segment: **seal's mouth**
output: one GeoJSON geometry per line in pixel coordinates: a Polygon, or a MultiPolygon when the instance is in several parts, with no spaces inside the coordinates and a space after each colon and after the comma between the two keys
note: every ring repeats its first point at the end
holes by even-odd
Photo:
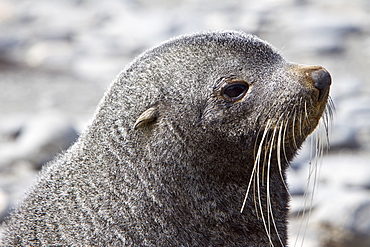
{"type": "Polygon", "coordinates": [[[325,111],[327,111],[327,104],[330,99],[329,92],[332,81],[330,73],[324,68],[320,66],[311,66],[294,64],[291,68],[295,75],[302,89],[303,94],[306,95],[305,100],[301,101],[299,105],[304,105],[302,110],[298,111],[298,115],[305,116],[300,119],[296,120],[305,130],[306,135],[308,135],[315,129],[319,122],[322,116],[326,114],[325,111]]]}
{"type": "Polygon", "coordinates": [[[318,125],[323,116],[326,126],[331,118],[333,106],[329,94],[331,83],[331,76],[327,70],[320,66],[310,66],[293,64],[291,68],[294,74],[293,80],[299,84],[297,94],[292,96],[292,100],[285,104],[275,115],[267,117],[263,122],[264,130],[260,132],[264,135],[257,140],[269,139],[265,149],[268,150],[272,148],[279,149],[284,146],[285,149],[292,146],[292,150],[298,149],[304,141],[315,129],[318,125]]]}

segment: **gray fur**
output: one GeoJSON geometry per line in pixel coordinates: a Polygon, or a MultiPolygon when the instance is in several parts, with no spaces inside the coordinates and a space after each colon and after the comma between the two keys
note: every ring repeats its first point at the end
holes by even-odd
{"type": "Polygon", "coordinates": [[[107,91],[99,106],[91,124],[72,147],[44,168],[35,184],[19,207],[7,221],[3,245],[85,246],[249,246],[286,245],[288,196],[284,181],[284,170],[306,137],[317,125],[313,126],[294,141],[294,146],[287,142],[281,169],[276,159],[272,157],[269,174],[263,173],[259,181],[261,205],[256,207],[254,193],[249,193],[245,208],[240,212],[255,162],[256,149],[266,126],[267,119],[275,119],[303,101],[312,102],[307,89],[302,84],[303,76],[290,68],[294,65],[287,62],[270,45],[254,36],[238,32],[225,32],[200,33],[176,38],[162,44],[142,54],[120,73],[107,91]],[[250,83],[250,89],[242,100],[232,103],[226,101],[219,96],[221,84],[229,78],[238,78],[250,83]],[[267,219],[266,190],[269,190],[274,219],[267,223],[271,230],[268,235],[262,218],[267,219]],[[260,207],[266,216],[261,218],[260,207]],[[271,184],[266,186],[267,175],[271,184]]]}

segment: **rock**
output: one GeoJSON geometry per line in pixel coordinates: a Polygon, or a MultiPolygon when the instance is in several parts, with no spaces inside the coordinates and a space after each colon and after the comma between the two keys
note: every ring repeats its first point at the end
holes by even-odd
{"type": "Polygon", "coordinates": [[[356,190],[339,191],[331,190],[327,195],[326,199],[312,215],[312,222],[314,222],[320,231],[320,238],[321,246],[332,246],[343,247],[348,246],[365,247],[370,246],[370,193],[356,190]]]}
{"type": "Polygon", "coordinates": [[[335,246],[339,247],[350,246],[369,246],[370,242],[370,169],[368,162],[370,155],[358,153],[354,154],[343,154],[329,155],[324,157],[320,169],[320,173],[317,193],[315,196],[314,210],[313,210],[308,228],[315,229],[321,246],[335,246]]]}
{"type": "Polygon", "coordinates": [[[330,151],[331,153],[335,152],[339,152],[342,150],[357,150],[361,148],[361,142],[358,138],[358,128],[357,128],[349,123],[343,122],[338,121],[338,123],[335,123],[335,126],[332,131],[330,136],[330,151]]]}
{"type": "Polygon", "coordinates": [[[26,120],[25,116],[21,114],[15,114],[17,115],[9,116],[5,117],[0,120],[0,145],[3,143],[10,142],[14,142],[17,137],[19,136],[20,132],[20,130],[24,124],[26,120]]]}
{"type": "Polygon", "coordinates": [[[370,135],[369,137],[370,122],[367,120],[370,119],[370,98],[367,96],[354,94],[351,98],[344,98],[339,102],[337,104],[337,113],[334,120],[334,127],[332,130],[330,145],[331,143],[331,151],[339,151],[343,149],[353,150],[366,149],[370,148],[370,135]]]}
{"type": "Polygon", "coordinates": [[[320,174],[320,167],[321,161],[320,159],[316,161],[312,159],[312,163],[306,163],[297,169],[291,169],[287,171],[287,182],[289,187],[289,191],[292,197],[291,206],[291,214],[294,215],[300,214],[305,211],[308,212],[316,206],[318,202],[314,200],[319,186],[320,174]]]}
{"type": "Polygon", "coordinates": [[[9,203],[9,197],[0,187],[0,241],[2,237],[2,226],[1,224],[7,214],[9,203]]]}
{"type": "Polygon", "coordinates": [[[8,64],[14,62],[11,60],[13,60],[11,56],[8,51],[15,48],[19,47],[20,43],[21,45],[21,39],[20,41],[17,37],[7,36],[1,36],[0,39],[0,63],[8,64]]]}
{"type": "Polygon", "coordinates": [[[9,204],[9,197],[0,187],[0,221],[1,223],[4,217],[7,213],[8,208],[9,204]]]}
{"type": "Polygon", "coordinates": [[[28,51],[26,52],[25,57],[27,64],[31,67],[43,67],[48,69],[61,70],[67,70],[72,63],[74,59],[74,55],[73,50],[69,43],[65,41],[47,41],[43,42],[40,42],[30,47],[28,51]]]}
{"type": "Polygon", "coordinates": [[[304,194],[306,189],[307,183],[307,177],[306,179],[302,179],[301,171],[297,169],[288,169],[287,172],[287,183],[289,190],[290,194],[293,196],[300,196],[304,194]]]}
{"type": "Polygon", "coordinates": [[[15,18],[15,11],[16,13],[15,7],[16,9],[14,2],[7,0],[1,0],[0,3],[0,22],[6,22],[10,21],[15,18]]]}
{"type": "Polygon", "coordinates": [[[288,12],[284,15],[280,15],[274,18],[282,18],[281,25],[287,28],[289,33],[291,34],[291,45],[296,50],[313,52],[319,54],[327,53],[329,54],[344,51],[345,47],[344,39],[346,35],[361,31],[358,23],[354,21],[350,18],[346,19],[341,16],[338,16],[333,13],[329,13],[324,9],[316,8],[313,6],[308,6],[304,8],[300,7],[294,11],[288,12]]]}
{"type": "Polygon", "coordinates": [[[323,165],[320,168],[320,184],[325,184],[325,186],[329,186],[339,188],[351,188],[353,187],[366,190],[370,189],[370,164],[369,166],[370,154],[364,154],[362,155],[359,153],[355,155],[345,154],[329,155],[325,157],[322,162],[323,165]]]}
{"type": "Polygon", "coordinates": [[[67,148],[77,139],[78,135],[73,127],[64,116],[56,112],[50,111],[36,115],[24,124],[19,132],[19,135],[14,142],[8,143],[0,148],[1,165],[3,166],[10,165],[18,160],[27,160],[34,164],[39,168],[46,162],[50,160],[58,153],[62,150],[67,148]]]}

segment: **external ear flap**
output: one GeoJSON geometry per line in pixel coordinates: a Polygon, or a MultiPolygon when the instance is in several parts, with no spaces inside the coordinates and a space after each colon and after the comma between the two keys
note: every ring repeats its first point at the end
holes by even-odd
{"type": "Polygon", "coordinates": [[[158,116],[158,111],[157,107],[151,107],[145,111],[139,116],[134,125],[134,129],[137,129],[143,126],[148,123],[152,122],[156,120],[158,116]]]}

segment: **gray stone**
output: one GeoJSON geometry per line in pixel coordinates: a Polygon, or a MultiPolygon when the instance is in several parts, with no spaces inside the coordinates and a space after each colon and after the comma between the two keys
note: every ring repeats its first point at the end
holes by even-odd
{"type": "Polygon", "coordinates": [[[345,47],[344,40],[345,36],[360,31],[358,24],[350,19],[345,19],[341,16],[330,13],[323,9],[317,8],[313,6],[308,6],[305,8],[300,8],[280,16],[278,17],[283,17],[282,25],[287,27],[292,36],[291,45],[297,50],[314,52],[319,54],[328,53],[335,53],[344,51],[345,47]],[[296,25],[292,25],[293,22],[296,25]]]}
{"type": "Polygon", "coordinates": [[[330,152],[338,152],[342,150],[358,150],[361,146],[361,142],[358,138],[358,128],[352,125],[348,122],[344,122],[338,121],[339,122],[335,124],[335,126],[331,132],[330,139],[330,152]]]}
{"type": "Polygon", "coordinates": [[[8,208],[9,204],[9,197],[5,191],[3,191],[0,187],[0,222],[2,221],[4,217],[7,213],[8,208]]]}
{"type": "Polygon", "coordinates": [[[45,41],[43,42],[39,42],[29,47],[29,48],[25,54],[25,60],[27,64],[31,67],[42,67],[47,69],[60,70],[67,70],[71,66],[74,59],[73,47],[68,42],[64,41],[45,41]]]}
{"type": "Polygon", "coordinates": [[[370,164],[369,166],[370,154],[361,154],[359,153],[355,155],[349,154],[327,155],[329,156],[324,157],[320,171],[320,183],[329,186],[333,186],[339,188],[349,188],[354,187],[366,190],[370,188],[370,164]]]}
{"type": "Polygon", "coordinates": [[[347,246],[366,247],[370,245],[370,192],[354,191],[339,191],[336,193],[332,190],[329,194],[329,196],[312,215],[312,220],[318,227],[321,233],[320,238],[321,246],[347,246]]]}
{"type": "Polygon", "coordinates": [[[18,160],[27,160],[39,167],[46,162],[50,160],[63,149],[67,149],[77,138],[77,134],[73,127],[64,116],[56,112],[51,111],[49,112],[44,112],[34,116],[31,120],[27,121],[20,131],[19,135],[14,142],[7,143],[0,147],[0,157],[2,157],[1,163],[3,167],[10,165],[18,160]]]}

